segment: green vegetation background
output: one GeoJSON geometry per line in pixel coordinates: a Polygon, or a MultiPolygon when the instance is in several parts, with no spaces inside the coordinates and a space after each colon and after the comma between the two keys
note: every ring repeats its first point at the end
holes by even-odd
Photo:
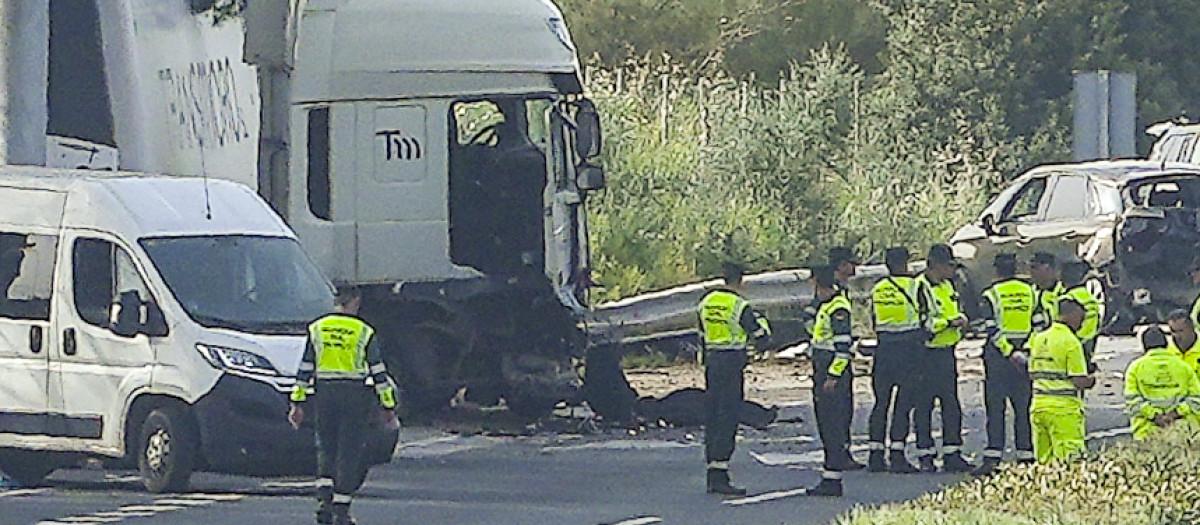
{"type": "Polygon", "coordinates": [[[558,0],[585,63],[587,89],[604,115],[608,188],[588,199],[595,278],[601,286],[593,300],[601,301],[712,277],[726,257],[740,259],[756,271],[816,264],[830,245],[848,244],[876,260],[886,246],[899,243],[919,252],[974,218],[998,187],[1032,164],[1069,160],[1072,71],[1106,69],[1138,74],[1139,127],[1194,111],[1200,100],[1200,12],[1191,0],[790,0],[558,0]]]}

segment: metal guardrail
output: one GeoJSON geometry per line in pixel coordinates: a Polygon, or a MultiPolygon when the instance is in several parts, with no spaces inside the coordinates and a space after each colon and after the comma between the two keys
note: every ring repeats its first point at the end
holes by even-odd
{"type": "MultiPolygon", "coordinates": [[[[721,284],[721,280],[710,280],[645,294],[599,305],[588,314],[587,322],[591,344],[627,345],[650,344],[671,340],[682,340],[698,343],[696,308],[703,295],[709,290],[721,284]]],[[[808,340],[806,307],[813,299],[810,269],[791,269],[746,276],[744,283],[744,297],[771,322],[773,333],[770,349],[784,348],[808,340]]],[[[862,337],[870,334],[870,326],[858,320],[865,320],[871,287],[888,272],[883,264],[859,266],[850,284],[850,297],[855,306],[855,332],[862,337]]]]}

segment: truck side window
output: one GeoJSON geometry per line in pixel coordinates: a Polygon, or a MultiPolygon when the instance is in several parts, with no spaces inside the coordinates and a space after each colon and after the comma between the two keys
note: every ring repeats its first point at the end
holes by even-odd
{"type": "Polygon", "coordinates": [[[3,292],[0,296],[0,317],[14,319],[48,320],[52,285],[52,279],[56,252],[57,238],[49,235],[38,235],[0,232],[0,282],[3,292]]]}
{"type": "Polygon", "coordinates": [[[90,324],[107,328],[112,324],[115,313],[113,307],[124,294],[134,293],[139,302],[151,299],[148,289],[137,270],[130,255],[123,249],[108,241],[81,237],[74,242],[72,264],[74,286],[73,291],[76,308],[81,318],[90,324]]]}
{"type": "Polygon", "coordinates": [[[308,205],[311,212],[315,217],[326,220],[331,220],[330,144],[329,107],[313,108],[308,113],[307,146],[307,187],[308,205]]]}

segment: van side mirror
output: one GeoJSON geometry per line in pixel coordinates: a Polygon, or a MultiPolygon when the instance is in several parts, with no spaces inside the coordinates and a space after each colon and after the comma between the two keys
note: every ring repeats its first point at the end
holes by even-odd
{"type": "Polygon", "coordinates": [[[146,318],[141,331],[148,336],[153,337],[162,337],[168,335],[169,331],[165,316],[160,306],[151,300],[144,303],[146,311],[146,318]]]}
{"type": "Polygon", "coordinates": [[[601,189],[605,186],[606,182],[604,171],[602,167],[584,163],[577,170],[576,185],[580,190],[587,191],[592,191],[601,189]]]}
{"type": "Polygon", "coordinates": [[[987,214],[982,217],[980,224],[981,227],[988,236],[993,236],[997,234],[995,222],[995,215],[987,214]]]}
{"type": "Polygon", "coordinates": [[[139,333],[141,326],[140,313],[141,301],[139,295],[136,291],[130,290],[121,293],[117,302],[112,306],[116,309],[115,318],[109,329],[118,336],[127,337],[133,337],[139,333]]]}
{"type": "Polygon", "coordinates": [[[600,119],[593,102],[587,99],[583,99],[577,102],[578,110],[576,114],[576,139],[574,144],[576,153],[581,159],[590,159],[599,155],[602,147],[602,139],[600,119]]]}

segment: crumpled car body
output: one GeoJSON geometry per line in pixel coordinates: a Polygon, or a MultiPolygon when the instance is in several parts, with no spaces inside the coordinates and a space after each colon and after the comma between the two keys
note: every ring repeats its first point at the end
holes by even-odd
{"type": "Polygon", "coordinates": [[[1092,267],[1085,284],[1103,302],[1105,331],[1126,334],[1138,322],[1164,320],[1168,312],[1176,308],[1189,308],[1199,293],[1186,271],[1194,255],[1200,252],[1200,167],[1142,160],[1138,161],[1106,161],[1038,166],[1017,177],[994,198],[975,222],[959,229],[949,241],[962,265],[959,275],[961,293],[969,315],[978,316],[979,293],[996,279],[992,263],[996,254],[1004,252],[1017,253],[1022,270],[1035,252],[1048,252],[1063,260],[1079,258],[1092,267]]]}

